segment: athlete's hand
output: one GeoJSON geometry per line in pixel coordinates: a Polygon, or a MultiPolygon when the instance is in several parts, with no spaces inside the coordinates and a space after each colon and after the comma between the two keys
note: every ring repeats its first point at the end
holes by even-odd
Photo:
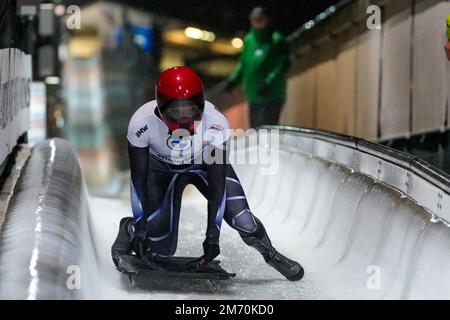
{"type": "Polygon", "coordinates": [[[202,266],[214,260],[220,253],[219,240],[214,238],[207,237],[203,243],[204,255],[197,265],[202,266]]]}

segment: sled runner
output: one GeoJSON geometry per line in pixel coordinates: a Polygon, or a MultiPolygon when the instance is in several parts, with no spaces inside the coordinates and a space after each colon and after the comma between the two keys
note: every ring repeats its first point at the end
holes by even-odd
{"type": "Polygon", "coordinates": [[[174,257],[168,258],[163,261],[153,262],[151,267],[139,258],[137,256],[127,255],[119,256],[117,269],[129,277],[130,281],[137,278],[173,278],[190,279],[219,280],[228,280],[236,275],[235,273],[229,273],[220,266],[220,262],[215,260],[204,266],[200,267],[195,267],[195,262],[199,258],[185,257],[174,257]]]}

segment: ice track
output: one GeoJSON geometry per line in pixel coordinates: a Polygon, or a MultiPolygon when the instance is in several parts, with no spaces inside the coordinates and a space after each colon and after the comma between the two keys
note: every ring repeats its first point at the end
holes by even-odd
{"type": "MultiPolygon", "coordinates": [[[[70,182],[58,166],[76,168],[76,164],[70,162],[71,150],[63,140],[53,140],[35,148],[12,203],[0,241],[0,298],[194,299],[383,299],[450,298],[450,230],[445,222],[450,214],[447,176],[417,160],[357,139],[303,130],[282,131],[279,155],[279,170],[273,175],[264,175],[258,165],[234,165],[248,196],[252,211],[263,221],[274,244],[281,252],[302,262],[307,274],[301,282],[291,283],[267,266],[257,252],[243,243],[237,233],[224,223],[222,230],[220,261],[228,271],[237,273],[237,277],[229,282],[219,283],[215,291],[207,281],[157,280],[140,283],[137,288],[129,288],[128,280],[115,270],[110,257],[110,247],[116,235],[120,217],[132,215],[128,199],[88,198],[89,206],[83,201],[85,192],[80,179],[73,169],[70,182]],[[83,281],[81,290],[66,290],[67,269],[68,265],[79,265],[83,281]],[[81,195],[63,191],[69,186],[81,195]],[[16,243],[24,243],[21,249],[16,243]]],[[[185,191],[181,214],[178,255],[201,255],[201,246],[206,226],[206,202],[193,187],[185,191]]],[[[238,148],[236,154],[258,152],[258,146],[247,141],[245,148],[238,148]]]]}

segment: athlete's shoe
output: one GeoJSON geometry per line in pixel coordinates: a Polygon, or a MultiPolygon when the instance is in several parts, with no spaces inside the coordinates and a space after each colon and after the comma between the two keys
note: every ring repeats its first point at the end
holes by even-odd
{"type": "Polygon", "coordinates": [[[132,246],[130,240],[130,236],[128,231],[129,225],[134,220],[130,217],[126,217],[121,219],[119,227],[119,232],[114,243],[111,248],[111,252],[113,261],[117,268],[119,264],[119,257],[123,255],[128,255],[132,253],[132,246]]]}
{"type": "Polygon", "coordinates": [[[273,246],[266,232],[264,227],[260,221],[256,219],[258,226],[257,231],[251,234],[240,232],[242,238],[245,243],[259,251],[262,255],[267,263],[274,268],[289,280],[292,281],[297,281],[302,279],[304,275],[304,270],[302,266],[298,263],[294,261],[289,259],[278,252],[273,246]]]}
{"type": "Polygon", "coordinates": [[[127,255],[135,255],[141,259],[148,267],[155,269],[161,269],[154,261],[153,263],[150,252],[146,247],[140,237],[135,231],[135,227],[133,224],[133,218],[127,217],[120,220],[119,232],[117,237],[111,249],[112,258],[114,263],[119,270],[123,264],[128,262],[127,260],[121,259],[122,256],[127,255]]]}
{"type": "Polygon", "coordinates": [[[294,261],[289,259],[278,252],[276,252],[271,259],[265,259],[266,262],[289,280],[292,281],[298,281],[302,279],[304,275],[304,270],[302,266],[298,263],[294,261]]]}

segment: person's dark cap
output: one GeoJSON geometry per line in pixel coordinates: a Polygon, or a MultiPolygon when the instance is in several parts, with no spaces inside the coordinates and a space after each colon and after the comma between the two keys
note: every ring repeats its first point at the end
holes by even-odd
{"type": "Polygon", "coordinates": [[[251,19],[254,18],[261,18],[265,17],[266,18],[270,18],[271,16],[271,15],[268,8],[264,6],[256,6],[258,7],[253,8],[249,16],[251,19]]]}

